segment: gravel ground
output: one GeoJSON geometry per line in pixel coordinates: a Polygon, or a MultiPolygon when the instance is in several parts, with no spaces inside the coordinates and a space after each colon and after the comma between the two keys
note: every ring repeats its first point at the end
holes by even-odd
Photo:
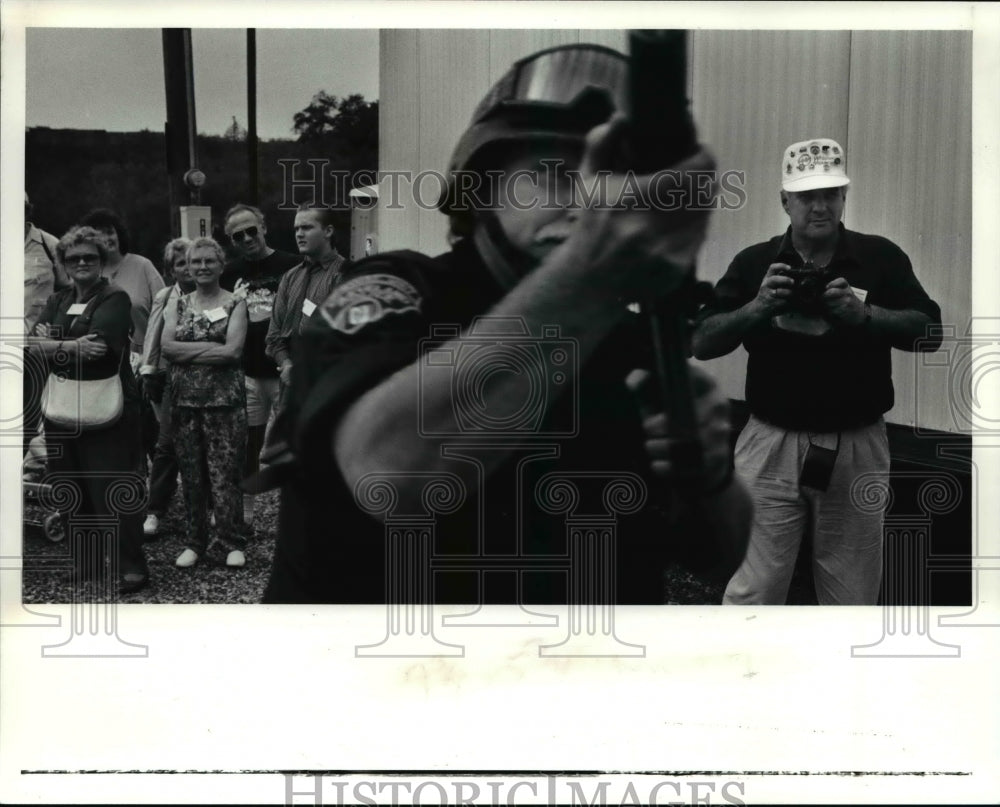
{"type": "MultiPolygon", "coordinates": [[[[252,536],[248,541],[245,566],[235,570],[205,558],[193,567],[181,569],[175,566],[174,561],[183,550],[183,505],[176,495],[171,509],[161,521],[160,535],[144,545],[150,571],[150,582],[144,590],[120,597],[122,603],[193,603],[216,604],[259,602],[268,578],[274,549],[278,504],[278,491],[273,491],[257,496],[252,536]]],[[[60,581],[58,573],[45,568],[66,559],[66,544],[49,542],[41,528],[29,526],[25,529],[24,548],[23,597],[24,603],[64,603],[74,601],[73,585],[60,581]]],[[[94,583],[84,583],[76,596],[85,601],[104,601],[104,596],[94,583]]]]}
{"type": "MultiPolygon", "coordinates": [[[[183,550],[183,505],[176,495],[171,509],[161,521],[160,536],[144,545],[150,571],[150,584],[141,591],[120,597],[123,603],[234,604],[259,602],[268,579],[274,549],[279,495],[275,490],[257,497],[252,536],[248,542],[245,566],[235,570],[205,558],[192,568],[180,569],[173,562],[183,550]]],[[[107,597],[92,583],[85,583],[75,596],[72,585],[62,581],[53,567],[65,565],[67,544],[50,542],[40,527],[28,525],[25,529],[24,546],[23,599],[25,603],[67,603],[77,601],[101,602],[107,597]]],[[[692,605],[712,605],[720,603],[725,583],[703,579],[678,565],[667,569],[665,584],[669,604],[692,605]]],[[[807,573],[795,577],[789,597],[789,604],[807,604],[815,601],[807,573]]],[[[27,505],[26,516],[38,516],[38,510],[27,505]]]]}

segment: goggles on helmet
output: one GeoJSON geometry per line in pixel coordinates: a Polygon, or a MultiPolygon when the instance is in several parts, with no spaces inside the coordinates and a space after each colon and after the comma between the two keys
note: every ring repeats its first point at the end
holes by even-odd
{"type": "MultiPolygon", "coordinates": [[[[541,51],[516,62],[490,90],[474,111],[470,124],[455,147],[449,167],[451,173],[472,169],[477,156],[492,144],[553,140],[580,143],[591,128],[608,120],[615,111],[626,109],[628,85],[628,58],[616,51],[602,46],[577,44],[556,47],[541,51]]],[[[450,182],[438,205],[441,211],[449,213],[454,203],[454,182],[450,182]]]]}
{"type": "Polygon", "coordinates": [[[603,95],[609,111],[625,108],[628,76],[628,63],[625,56],[609,48],[591,45],[568,45],[542,51],[517,62],[492,89],[480,104],[473,116],[473,123],[484,120],[501,111],[522,106],[528,110],[539,107],[568,109],[578,105],[582,97],[592,94],[603,95]]]}

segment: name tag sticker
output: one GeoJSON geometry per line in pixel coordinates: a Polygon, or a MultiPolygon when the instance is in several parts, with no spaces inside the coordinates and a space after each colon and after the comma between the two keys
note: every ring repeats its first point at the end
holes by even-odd
{"type": "Polygon", "coordinates": [[[77,303],[70,306],[67,310],[67,314],[72,316],[76,316],[81,315],[85,312],[86,308],[86,303],[77,303]]]}
{"type": "Polygon", "coordinates": [[[304,299],[302,307],[302,312],[305,317],[310,317],[316,308],[316,304],[308,299],[304,299]]]}
{"type": "Polygon", "coordinates": [[[857,288],[852,286],[851,289],[855,295],[861,302],[865,302],[867,297],[868,291],[865,289],[857,288]]]}
{"type": "Polygon", "coordinates": [[[206,318],[213,323],[220,320],[225,319],[228,315],[222,307],[218,307],[203,312],[206,318]]]}

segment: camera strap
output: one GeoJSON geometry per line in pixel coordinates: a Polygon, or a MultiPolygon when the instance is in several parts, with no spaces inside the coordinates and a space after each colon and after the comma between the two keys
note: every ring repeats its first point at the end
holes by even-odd
{"type": "Polygon", "coordinates": [[[832,477],[840,446],[841,432],[838,431],[836,445],[832,450],[812,442],[812,435],[807,432],[808,447],[799,476],[799,485],[823,492],[827,490],[832,477]]]}
{"type": "Polygon", "coordinates": [[[820,448],[824,448],[824,450],[832,451],[838,455],[841,441],[841,432],[838,430],[836,437],[836,442],[833,449],[827,449],[813,442],[813,435],[807,431],[807,437],[810,447],[820,448]]]}

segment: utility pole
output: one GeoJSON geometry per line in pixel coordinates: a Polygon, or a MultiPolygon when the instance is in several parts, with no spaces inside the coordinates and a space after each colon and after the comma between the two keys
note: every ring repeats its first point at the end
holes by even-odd
{"type": "Polygon", "coordinates": [[[259,206],[259,186],[258,173],[259,163],[257,129],[256,78],[256,30],[251,28],[247,30],[247,101],[248,115],[247,144],[249,187],[251,203],[255,206],[259,206]]]}
{"type": "Polygon", "coordinates": [[[196,166],[196,153],[195,148],[196,126],[191,29],[163,28],[162,35],[167,119],[165,123],[166,157],[168,178],[171,224],[170,230],[174,235],[180,232],[180,207],[189,204],[193,201],[190,188],[184,181],[185,174],[196,166]]]}

